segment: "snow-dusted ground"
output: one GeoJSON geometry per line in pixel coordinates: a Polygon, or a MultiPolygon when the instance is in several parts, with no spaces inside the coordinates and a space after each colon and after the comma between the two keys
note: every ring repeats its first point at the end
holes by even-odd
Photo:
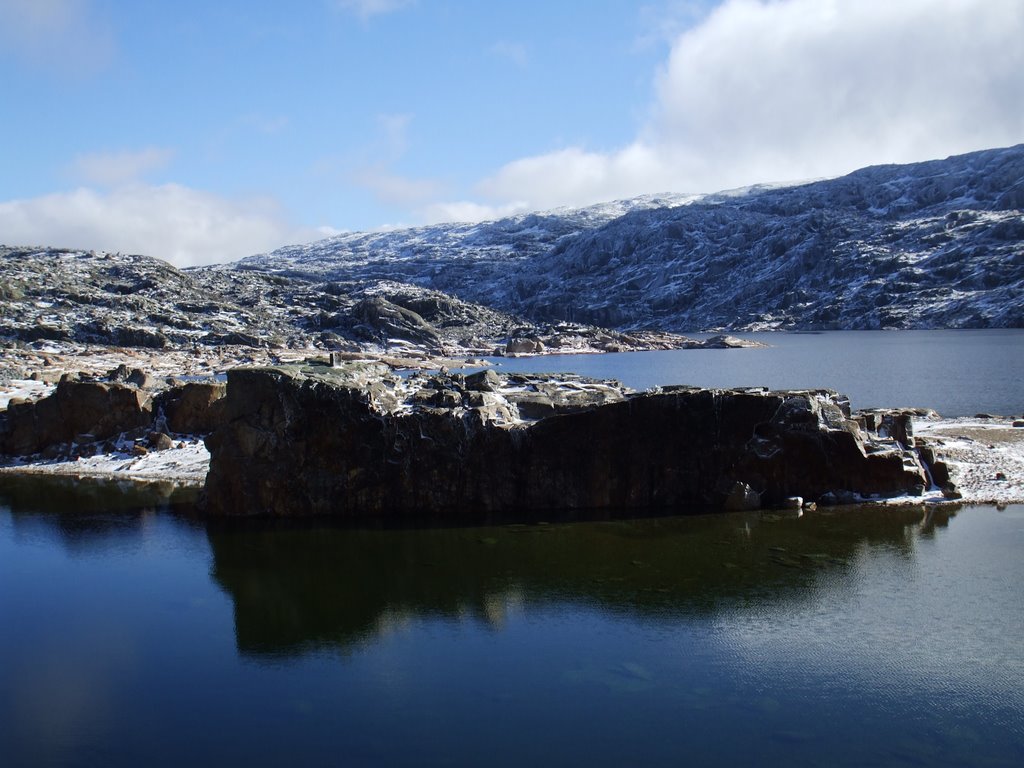
{"type": "Polygon", "coordinates": [[[45,460],[31,463],[14,463],[0,467],[0,473],[33,474],[45,474],[80,477],[92,477],[143,482],[169,481],[179,485],[199,487],[204,484],[210,461],[210,455],[201,439],[193,436],[181,436],[175,442],[175,447],[160,451],[151,451],[141,456],[126,452],[118,452],[74,459],[45,460]]]}
{"type": "MultiPolygon", "coordinates": [[[[1013,420],[998,418],[985,419],[971,418],[958,418],[916,422],[915,427],[916,435],[925,438],[941,459],[949,465],[952,479],[966,503],[993,503],[997,504],[1024,503],[1024,427],[1013,427],[1013,420]]],[[[926,494],[925,501],[942,501],[941,491],[933,490],[926,494]]]]}
{"type": "Polygon", "coordinates": [[[14,379],[0,385],[0,410],[5,410],[12,399],[33,400],[39,399],[48,395],[53,391],[56,385],[40,381],[25,379],[14,379]]]}
{"type": "MultiPolygon", "coordinates": [[[[232,367],[249,364],[266,365],[300,361],[310,356],[323,355],[323,351],[314,349],[272,350],[239,346],[199,347],[189,350],[175,349],[167,350],[109,347],[68,342],[49,342],[44,345],[4,350],[0,356],[0,393],[16,385],[25,393],[32,394],[33,386],[16,383],[30,371],[45,382],[55,383],[64,372],[81,372],[91,374],[103,374],[123,364],[131,368],[139,368],[154,377],[202,378],[221,374],[232,367]],[[9,377],[5,380],[1,375],[6,371],[9,377]]],[[[6,393],[7,397],[24,395],[6,393]]],[[[5,408],[7,401],[0,401],[5,408]]],[[[31,382],[37,386],[42,382],[31,382]]]]}

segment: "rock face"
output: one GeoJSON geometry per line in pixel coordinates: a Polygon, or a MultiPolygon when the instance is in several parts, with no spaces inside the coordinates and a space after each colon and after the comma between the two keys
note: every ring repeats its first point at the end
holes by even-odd
{"type": "Polygon", "coordinates": [[[35,403],[12,403],[8,408],[5,421],[0,429],[0,453],[15,455],[27,455],[37,453],[50,446],[63,443],[70,443],[88,436],[95,440],[102,440],[129,430],[149,425],[152,419],[152,397],[137,387],[109,382],[81,381],[66,375],[58,384],[53,395],[35,403]]]}
{"type": "Polygon", "coordinates": [[[918,460],[895,444],[874,442],[851,420],[846,400],[832,392],[777,392],[679,388],[635,394],[615,384],[575,380],[570,387],[493,374],[479,377],[479,391],[465,377],[437,377],[423,385],[360,369],[234,369],[229,373],[224,425],[206,439],[212,457],[205,495],[206,510],[213,515],[263,514],[293,516],[321,514],[361,518],[395,516],[450,517],[479,522],[493,515],[518,516],[575,509],[664,510],[718,510],[729,504],[774,506],[795,495],[813,500],[829,494],[900,495],[927,483],[918,460]],[[534,407],[542,396],[551,404],[524,420],[520,403],[534,407]],[[575,400],[558,392],[587,392],[575,400]]]}
{"type": "Polygon", "coordinates": [[[223,407],[222,399],[226,392],[226,384],[218,382],[191,382],[162,392],[156,402],[163,412],[167,427],[171,432],[189,434],[208,434],[221,423],[223,407]]]}
{"type": "Polygon", "coordinates": [[[134,438],[146,438],[149,448],[162,449],[170,448],[168,432],[182,434],[207,434],[221,423],[225,384],[217,382],[193,382],[152,392],[157,382],[143,371],[122,366],[108,373],[104,380],[91,380],[80,374],[64,374],[52,395],[34,402],[11,402],[5,412],[0,412],[0,455],[29,456],[46,452],[65,455],[74,444],[80,448],[128,435],[134,438]]]}

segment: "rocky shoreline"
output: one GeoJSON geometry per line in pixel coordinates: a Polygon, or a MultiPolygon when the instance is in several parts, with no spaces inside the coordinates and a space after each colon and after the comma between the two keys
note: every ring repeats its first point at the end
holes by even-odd
{"type": "Polygon", "coordinates": [[[926,411],[851,411],[844,396],[826,390],[773,392],[763,389],[714,390],[671,386],[639,393],[614,382],[564,375],[501,374],[487,368],[468,374],[441,370],[397,371],[385,361],[338,354],[331,360],[307,360],[272,366],[231,368],[225,381],[161,379],[122,365],[102,375],[64,374],[50,393],[33,401],[11,400],[0,414],[0,453],[7,457],[0,472],[106,476],[204,488],[204,513],[213,516],[251,515],[448,518],[480,523],[495,516],[538,515],[553,519],[588,509],[618,510],[630,514],[772,508],[831,504],[1017,500],[1024,463],[1024,429],[991,417],[975,425],[938,421],[926,411]],[[983,439],[998,434],[1000,446],[977,447],[983,439]]]}

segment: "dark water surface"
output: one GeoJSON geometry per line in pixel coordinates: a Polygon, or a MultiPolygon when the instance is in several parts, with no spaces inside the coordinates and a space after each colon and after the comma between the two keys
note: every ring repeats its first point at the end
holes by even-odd
{"type": "Polygon", "coordinates": [[[463,529],[375,530],[265,523],[208,525],[170,512],[166,501],[114,493],[110,488],[0,482],[0,765],[273,765],[665,765],[1024,765],[1024,506],[966,508],[958,512],[874,509],[788,515],[752,514],[463,529]]]}
{"type": "Polygon", "coordinates": [[[982,411],[1003,415],[1020,415],[1024,410],[1024,329],[1000,329],[996,330],[842,331],[814,333],[740,333],[735,335],[771,345],[766,349],[688,350],[595,355],[552,356],[529,358],[493,358],[501,371],[574,372],[599,378],[616,378],[637,390],[670,383],[710,387],[767,386],[774,388],[832,388],[850,396],[854,408],[885,407],[931,407],[944,416],[966,416],[982,411]]]}

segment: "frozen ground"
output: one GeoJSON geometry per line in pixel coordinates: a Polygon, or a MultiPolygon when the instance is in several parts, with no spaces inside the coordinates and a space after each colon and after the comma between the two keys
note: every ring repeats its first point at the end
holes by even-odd
{"type": "MultiPolygon", "coordinates": [[[[916,436],[925,438],[935,449],[940,458],[949,465],[952,479],[962,494],[964,502],[1005,504],[1024,503],[1024,427],[1013,427],[1013,420],[1000,418],[960,418],[916,422],[915,427],[916,436]]],[[[926,500],[943,500],[940,492],[932,491],[925,495],[926,500]]]]}
{"type": "Polygon", "coordinates": [[[202,487],[209,467],[210,456],[201,438],[190,436],[182,436],[175,441],[175,447],[160,451],[152,451],[140,456],[125,451],[71,459],[46,460],[30,463],[12,463],[0,468],[0,473],[35,474],[48,474],[65,476],[105,478],[143,482],[169,481],[182,486],[202,487]]]}

